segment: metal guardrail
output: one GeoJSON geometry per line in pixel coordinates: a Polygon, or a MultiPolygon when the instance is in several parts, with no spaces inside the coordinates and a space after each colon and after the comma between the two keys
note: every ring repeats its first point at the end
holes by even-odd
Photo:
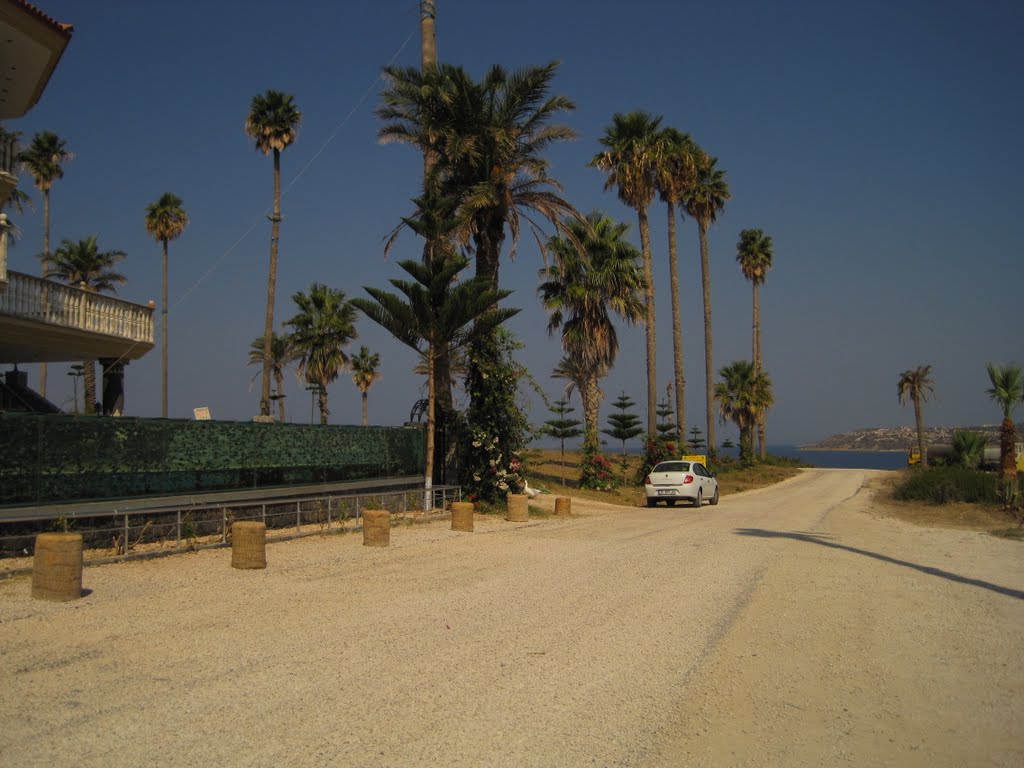
{"type": "MultiPolygon", "coordinates": [[[[363,509],[385,509],[403,518],[423,509],[426,491],[420,486],[399,491],[369,490],[346,493],[325,493],[294,497],[240,500],[226,503],[182,504],[124,510],[112,509],[64,515],[56,511],[46,516],[34,516],[31,521],[0,521],[0,561],[31,556],[36,534],[44,531],[65,529],[82,534],[87,564],[165,555],[225,546],[228,542],[231,523],[238,521],[259,521],[267,524],[267,540],[282,540],[358,528],[363,509]]],[[[430,509],[446,509],[450,503],[461,498],[460,486],[437,486],[430,490],[430,509]]],[[[23,567],[5,571],[0,567],[0,578],[29,570],[23,567]]]]}

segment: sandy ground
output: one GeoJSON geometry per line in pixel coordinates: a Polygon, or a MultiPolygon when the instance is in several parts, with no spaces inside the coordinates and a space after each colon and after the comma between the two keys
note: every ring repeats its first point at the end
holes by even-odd
{"type": "Polygon", "coordinates": [[[853,470],[812,470],[777,486],[724,498],[716,508],[624,509],[574,501],[574,517],[516,524],[478,517],[474,534],[453,533],[444,522],[394,528],[389,549],[365,548],[354,534],[273,543],[265,571],[234,571],[228,549],[85,569],[85,598],[65,604],[31,600],[27,577],[0,581],[0,764],[15,766],[769,766],[1024,766],[1024,668],[1020,661],[1024,623],[1024,545],[969,531],[918,527],[889,518],[864,483],[878,474],[853,470]]]}

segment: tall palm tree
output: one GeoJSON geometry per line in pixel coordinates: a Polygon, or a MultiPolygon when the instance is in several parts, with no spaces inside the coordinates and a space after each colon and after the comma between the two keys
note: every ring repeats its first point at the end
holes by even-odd
{"type": "Polygon", "coordinates": [[[902,372],[898,381],[898,395],[900,404],[904,404],[908,398],[914,404],[915,419],[922,467],[927,467],[927,459],[922,411],[921,407],[923,403],[928,401],[934,393],[934,383],[931,377],[932,365],[924,365],[902,372]]]}
{"type": "MultiPolygon", "coordinates": [[[[320,423],[326,426],[329,415],[327,389],[338,377],[340,371],[349,361],[344,349],[357,335],[355,324],[356,315],[354,306],[345,296],[344,292],[319,283],[313,283],[308,294],[300,291],[291,297],[300,312],[285,323],[293,329],[292,342],[299,364],[299,372],[309,384],[318,385],[320,423]]],[[[264,339],[264,365],[266,370],[266,349],[269,343],[264,339]]]]}
{"type": "Polygon", "coordinates": [[[697,222],[700,248],[703,305],[704,313],[707,442],[710,453],[714,456],[716,446],[714,427],[713,348],[710,274],[707,243],[707,232],[710,225],[715,222],[719,213],[724,210],[725,204],[731,197],[723,170],[716,168],[717,159],[702,151],[698,159],[697,174],[693,185],[687,189],[684,198],[684,206],[687,213],[697,222]]]}
{"type": "MultiPolygon", "coordinates": [[[[284,385],[284,372],[290,364],[297,359],[292,337],[287,334],[281,334],[274,332],[271,344],[271,368],[275,381],[276,395],[270,396],[277,401],[279,422],[286,423],[286,416],[284,385]]],[[[248,358],[248,364],[262,366],[264,361],[264,340],[261,336],[254,339],[251,343],[248,358]]],[[[261,376],[262,372],[256,375],[261,376]]]]}
{"type": "MultiPolygon", "coordinates": [[[[737,259],[744,277],[750,281],[753,287],[753,326],[752,359],[757,370],[764,370],[761,352],[761,335],[759,293],[759,286],[764,283],[766,276],[772,265],[773,257],[772,238],[759,229],[746,229],[741,231],[737,245],[737,259]]],[[[766,433],[765,420],[763,414],[758,424],[758,442],[760,459],[766,458],[766,433]]]]}
{"type": "Polygon", "coordinates": [[[539,238],[540,233],[531,216],[538,213],[557,230],[564,215],[578,215],[573,206],[560,196],[561,185],[547,173],[551,163],[542,155],[551,144],[577,136],[570,127],[551,123],[559,114],[576,108],[566,97],[549,95],[557,64],[508,72],[500,66],[492,67],[478,84],[460,67],[442,64],[424,69],[387,67],[384,71],[389,83],[376,114],[385,122],[379,131],[380,141],[409,143],[433,157],[427,185],[433,192],[452,198],[455,224],[453,234],[462,244],[472,244],[477,276],[486,279],[491,290],[498,290],[499,260],[508,228],[513,258],[524,221],[539,238]]]}
{"type": "MultiPolygon", "coordinates": [[[[97,237],[93,235],[76,242],[67,239],[63,240],[59,248],[48,258],[46,253],[39,255],[46,265],[44,277],[61,279],[73,286],[78,286],[87,291],[116,293],[116,287],[127,282],[125,276],[113,270],[114,266],[126,256],[123,251],[99,251],[97,237]]],[[[86,413],[92,413],[96,400],[96,381],[94,360],[84,360],[83,371],[86,413]]]]}
{"type": "Polygon", "coordinates": [[[276,90],[268,90],[263,94],[253,97],[245,126],[246,133],[254,140],[256,149],[265,155],[272,152],[274,171],[274,193],[273,212],[270,217],[272,225],[264,337],[264,365],[260,406],[260,416],[269,417],[270,411],[271,341],[273,337],[273,324],[277,269],[280,217],[280,153],[294,142],[302,116],[293,101],[293,96],[276,90]]]}
{"type": "MultiPolygon", "coordinates": [[[[63,164],[74,157],[67,147],[66,141],[51,131],[43,131],[35,134],[29,147],[19,155],[19,159],[32,176],[38,189],[43,193],[44,203],[44,220],[42,270],[45,277],[49,267],[50,253],[50,191],[55,181],[64,177],[63,164]]],[[[45,399],[46,395],[47,364],[43,363],[40,368],[40,393],[45,399]]],[[[89,402],[87,409],[92,408],[89,402]]]]}
{"type": "Polygon", "coordinates": [[[166,192],[157,201],[147,206],[145,224],[147,232],[162,244],[162,291],[161,316],[162,378],[162,417],[167,419],[168,413],[168,242],[180,236],[188,225],[188,217],[183,207],[183,201],[174,194],[166,192]]]}
{"type": "Polygon", "coordinates": [[[645,112],[638,111],[625,114],[616,113],[598,142],[606,148],[594,156],[589,164],[607,173],[605,189],[616,188],[619,199],[637,212],[643,261],[646,313],[647,421],[648,435],[655,435],[657,427],[657,391],[655,309],[652,260],[648,211],[656,190],[656,171],[660,164],[663,144],[659,136],[660,117],[655,117],[645,112]]]}
{"type": "Polygon", "coordinates": [[[685,191],[694,183],[696,175],[696,161],[700,150],[690,136],[669,126],[661,132],[660,138],[664,146],[661,161],[656,169],[656,183],[660,198],[667,206],[669,266],[670,270],[670,288],[673,324],[673,361],[675,400],[675,421],[677,434],[683,434],[686,423],[685,412],[685,386],[680,299],[679,292],[677,242],[676,231],[676,207],[681,204],[685,191]]]}
{"type": "Polygon", "coordinates": [[[997,365],[987,362],[986,369],[992,386],[986,392],[1001,408],[1003,416],[1000,433],[1000,479],[1005,483],[1015,483],[1017,475],[1016,458],[1016,430],[1013,418],[1013,412],[1016,406],[1024,401],[1024,375],[1020,366],[1015,364],[997,365]]]}
{"type": "Polygon", "coordinates": [[[434,367],[438,350],[461,348],[470,341],[470,324],[475,324],[477,331],[488,332],[520,311],[516,309],[491,309],[511,292],[489,289],[486,279],[478,278],[462,282],[455,282],[458,275],[469,264],[467,259],[453,255],[449,258],[438,258],[425,263],[409,260],[398,262],[400,266],[413,280],[390,279],[391,283],[402,296],[380,289],[364,287],[372,299],[354,298],[351,302],[369,318],[383,327],[400,342],[418,351],[427,351],[427,372],[428,392],[424,509],[429,507],[433,476],[435,413],[435,384],[434,367]]]}
{"type": "Polygon", "coordinates": [[[368,392],[374,383],[382,377],[378,370],[380,362],[380,354],[371,352],[365,345],[360,347],[359,353],[351,358],[350,363],[353,373],[353,381],[360,392],[362,400],[362,426],[368,426],[368,392]]]}
{"type": "MultiPolygon", "coordinates": [[[[618,350],[617,333],[611,317],[613,313],[631,325],[643,318],[643,276],[638,261],[641,253],[624,238],[629,226],[615,221],[595,211],[589,214],[584,222],[565,220],[568,237],[551,237],[547,247],[554,255],[554,263],[538,271],[541,281],[538,291],[545,309],[550,313],[548,332],[562,331],[562,344],[567,358],[578,361],[600,378],[614,363],[618,350]]],[[[597,401],[590,403],[593,412],[586,413],[586,443],[594,451],[598,445],[597,401]]]]}
{"type": "Polygon", "coordinates": [[[760,413],[771,407],[774,401],[770,377],[763,371],[758,371],[750,361],[741,360],[720,368],[719,375],[722,380],[715,385],[714,394],[721,414],[722,422],[731,421],[738,427],[740,434],[740,459],[745,466],[754,462],[753,431],[760,413]]]}

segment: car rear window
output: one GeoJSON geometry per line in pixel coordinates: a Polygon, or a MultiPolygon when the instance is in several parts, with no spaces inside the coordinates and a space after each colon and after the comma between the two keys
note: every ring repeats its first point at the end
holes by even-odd
{"type": "Polygon", "coordinates": [[[690,462],[663,462],[655,466],[654,472],[686,472],[690,471],[690,462]]]}

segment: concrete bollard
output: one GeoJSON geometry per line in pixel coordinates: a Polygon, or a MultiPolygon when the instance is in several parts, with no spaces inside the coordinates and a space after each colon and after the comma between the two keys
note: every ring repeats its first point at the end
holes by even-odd
{"type": "Polygon", "coordinates": [[[364,546],[388,547],[390,538],[390,513],[386,510],[364,510],[362,514],[363,524],[364,546]]]}
{"type": "Polygon", "coordinates": [[[474,504],[470,502],[453,502],[451,513],[451,530],[466,532],[473,532],[474,528],[474,504]]]}
{"type": "Polygon", "coordinates": [[[81,598],[82,592],[83,542],[81,534],[73,533],[43,533],[37,535],[34,554],[31,594],[33,598],[56,601],[67,601],[81,598]]]}
{"type": "Polygon", "coordinates": [[[569,516],[571,513],[571,497],[556,497],[555,502],[555,516],[569,516]]]}
{"type": "Polygon", "coordinates": [[[264,522],[248,521],[236,521],[231,525],[232,553],[231,567],[238,569],[266,569],[265,547],[266,537],[266,526],[264,522]]]}
{"type": "Polygon", "coordinates": [[[525,522],[529,520],[528,505],[528,497],[524,494],[507,494],[507,513],[506,520],[512,522],[525,522]]]}

